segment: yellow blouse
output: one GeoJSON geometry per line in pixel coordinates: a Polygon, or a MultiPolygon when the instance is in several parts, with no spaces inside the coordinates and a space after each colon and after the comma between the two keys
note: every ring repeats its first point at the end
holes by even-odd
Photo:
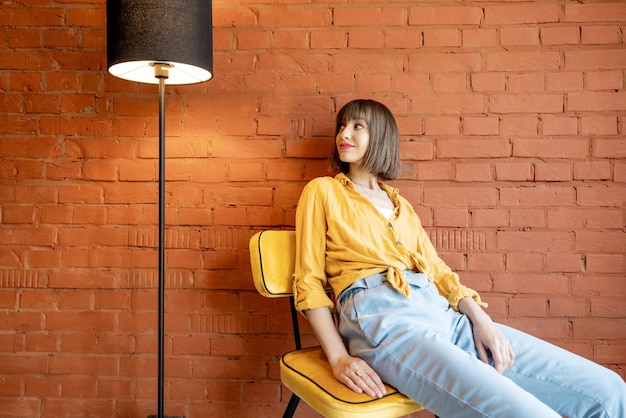
{"type": "Polygon", "coordinates": [[[332,309],[334,304],[324,290],[330,286],[334,294],[338,295],[356,281],[371,275],[387,271],[387,280],[401,293],[408,295],[410,290],[402,272],[407,269],[418,271],[426,274],[454,309],[458,309],[458,302],[465,297],[471,297],[484,306],[477,292],[461,284],[457,275],[441,260],[421,224],[419,218],[408,201],[399,195],[398,189],[379,182],[380,187],[387,193],[396,208],[393,214],[388,220],[370,202],[355,189],[354,184],[348,177],[341,173],[334,177],[320,177],[309,182],[303,190],[296,210],[296,258],[294,280],[294,292],[296,308],[300,311],[327,306],[332,309]]]}

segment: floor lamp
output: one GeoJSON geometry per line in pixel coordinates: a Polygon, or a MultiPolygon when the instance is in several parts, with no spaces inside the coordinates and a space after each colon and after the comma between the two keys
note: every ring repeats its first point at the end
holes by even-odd
{"type": "Polygon", "coordinates": [[[213,75],[212,30],[212,0],[106,0],[107,20],[107,53],[108,71],[114,76],[131,81],[159,85],[159,170],[158,261],[158,418],[163,418],[164,363],[165,245],[165,109],[165,84],[175,85],[199,83],[209,80],[213,75]]]}

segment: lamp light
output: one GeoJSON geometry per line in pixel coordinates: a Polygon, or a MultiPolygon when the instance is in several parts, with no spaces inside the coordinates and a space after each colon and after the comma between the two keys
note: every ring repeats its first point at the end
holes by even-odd
{"type": "Polygon", "coordinates": [[[201,83],[213,77],[212,27],[212,0],[106,0],[107,18],[107,53],[108,71],[114,76],[130,81],[159,85],[159,155],[158,288],[158,417],[163,418],[164,360],[165,248],[165,109],[165,84],[175,85],[201,83]]]}

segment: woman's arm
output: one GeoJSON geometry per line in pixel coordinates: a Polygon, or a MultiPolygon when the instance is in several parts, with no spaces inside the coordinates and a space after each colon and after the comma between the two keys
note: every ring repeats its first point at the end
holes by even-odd
{"type": "Polygon", "coordinates": [[[460,300],[458,305],[459,311],[467,316],[470,320],[472,324],[473,333],[475,344],[481,360],[489,365],[489,356],[487,350],[490,352],[494,362],[494,367],[500,374],[510,368],[513,363],[515,355],[509,341],[495,325],[487,313],[478,305],[472,297],[467,297],[460,300]]]}
{"type": "Polygon", "coordinates": [[[335,378],[357,393],[365,393],[370,396],[380,398],[385,394],[386,390],[380,378],[377,374],[366,362],[359,358],[351,356],[348,352],[338,331],[337,330],[330,311],[327,307],[304,311],[311,325],[313,330],[325,353],[331,366],[335,378]]]}

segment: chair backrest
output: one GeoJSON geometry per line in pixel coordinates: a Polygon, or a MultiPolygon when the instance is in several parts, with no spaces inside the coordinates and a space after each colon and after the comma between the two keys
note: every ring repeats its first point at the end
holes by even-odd
{"type": "Polygon", "coordinates": [[[296,246],[295,231],[279,230],[266,230],[257,233],[252,237],[249,244],[252,274],[255,287],[260,294],[267,297],[278,297],[291,296],[293,292],[293,275],[295,267],[295,258],[296,246]]]}

